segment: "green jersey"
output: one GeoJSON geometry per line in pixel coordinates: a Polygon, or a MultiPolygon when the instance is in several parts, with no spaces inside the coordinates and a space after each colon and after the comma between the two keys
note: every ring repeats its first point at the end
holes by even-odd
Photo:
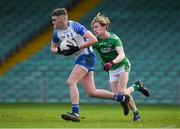
{"type": "MultiPolygon", "coordinates": [[[[108,62],[116,58],[118,54],[115,48],[121,46],[123,47],[123,45],[119,37],[113,33],[109,33],[109,37],[106,39],[98,39],[98,44],[97,42],[94,46],[93,44],[93,48],[95,48],[100,55],[101,59],[102,59],[102,63],[103,65],[108,62]]],[[[122,61],[114,65],[113,66],[111,69],[114,70],[120,67],[125,65],[126,66],[130,66],[130,63],[127,57],[125,57],[122,61]]]]}

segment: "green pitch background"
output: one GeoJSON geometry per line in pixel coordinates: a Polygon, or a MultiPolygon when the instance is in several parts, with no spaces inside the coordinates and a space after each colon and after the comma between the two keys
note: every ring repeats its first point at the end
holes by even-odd
{"type": "Polygon", "coordinates": [[[71,110],[71,105],[67,104],[0,104],[0,128],[130,128],[128,127],[136,128],[140,128],[138,127],[145,128],[180,128],[180,106],[175,106],[163,105],[159,106],[147,105],[143,106],[143,105],[138,106],[142,118],[142,122],[132,122],[132,112],[127,116],[123,116],[122,110],[121,106],[117,104],[97,105],[98,104],[91,105],[87,105],[81,104],[80,108],[81,110],[81,117],[83,117],[79,123],[75,123],[70,121],[65,121],[60,118],[60,114],[64,113],[71,110]]]}

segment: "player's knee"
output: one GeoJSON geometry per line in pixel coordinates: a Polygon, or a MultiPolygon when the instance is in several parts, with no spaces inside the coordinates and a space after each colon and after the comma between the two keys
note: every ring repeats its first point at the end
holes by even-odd
{"type": "Polygon", "coordinates": [[[68,86],[72,86],[76,85],[76,83],[70,80],[67,80],[68,86]]]}
{"type": "Polygon", "coordinates": [[[90,97],[94,97],[95,96],[95,92],[93,91],[88,91],[87,95],[90,97]]]}

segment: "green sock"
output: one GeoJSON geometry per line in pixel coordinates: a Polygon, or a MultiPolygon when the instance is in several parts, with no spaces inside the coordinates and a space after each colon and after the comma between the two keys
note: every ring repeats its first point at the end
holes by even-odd
{"type": "Polygon", "coordinates": [[[138,113],[140,112],[136,111],[132,113],[135,115],[140,114],[138,113]]]}
{"type": "Polygon", "coordinates": [[[140,88],[139,87],[137,84],[133,84],[132,86],[134,89],[134,91],[136,91],[140,88]]]}

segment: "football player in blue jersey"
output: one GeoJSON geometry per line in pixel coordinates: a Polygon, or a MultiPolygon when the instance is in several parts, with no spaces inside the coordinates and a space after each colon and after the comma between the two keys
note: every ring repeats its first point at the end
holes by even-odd
{"type": "Polygon", "coordinates": [[[96,60],[96,57],[94,52],[91,46],[96,43],[97,43],[97,40],[95,36],[88,30],[82,25],[79,23],[74,21],[68,20],[68,16],[67,12],[65,8],[56,8],[52,13],[52,22],[54,29],[52,36],[51,45],[51,52],[61,54],[66,56],[71,55],[76,52],[75,61],[75,65],[69,77],[67,82],[69,87],[70,95],[72,106],[72,112],[70,113],[60,115],[63,119],[72,121],[77,122],[81,121],[80,120],[79,113],[79,92],[77,86],[78,82],[81,81],[84,88],[88,96],[93,97],[107,99],[111,99],[122,103],[124,111],[125,110],[129,110],[127,104],[129,102],[129,98],[131,98],[127,95],[123,95],[105,90],[100,89],[96,89],[94,82],[94,75],[93,71],[96,60]],[[68,50],[62,51],[59,47],[59,42],[66,38],[72,38],[76,36],[79,36],[84,39],[84,43],[83,43],[79,46],[68,46],[71,48],[68,50]]]}

